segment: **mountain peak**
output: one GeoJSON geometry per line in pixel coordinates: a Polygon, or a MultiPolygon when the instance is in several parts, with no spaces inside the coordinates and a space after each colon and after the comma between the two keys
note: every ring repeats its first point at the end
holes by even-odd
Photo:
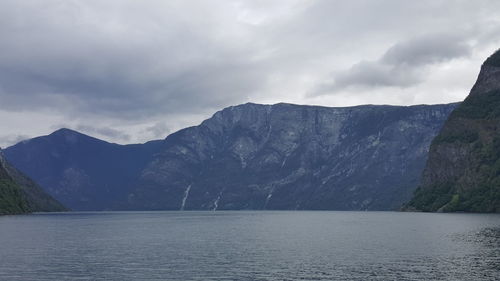
{"type": "Polygon", "coordinates": [[[49,135],[83,135],[83,134],[77,131],[67,128],[60,128],[49,135]]]}
{"type": "Polygon", "coordinates": [[[48,137],[54,137],[57,139],[62,139],[69,143],[73,143],[73,144],[83,140],[83,141],[100,142],[109,144],[109,142],[93,137],[77,131],[71,129],[65,128],[61,128],[57,130],[48,135],[48,137]]]}
{"type": "Polygon", "coordinates": [[[491,66],[496,67],[500,67],[500,49],[499,49],[489,57],[486,60],[483,65],[491,66]]]}
{"type": "Polygon", "coordinates": [[[497,95],[500,88],[500,49],[488,57],[485,61],[482,66],[477,79],[468,97],[466,98],[465,103],[466,105],[470,98],[475,97],[479,95],[497,95]]]}
{"type": "Polygon", "coordinates": [[[48,135],[48,137],[52,137],[56,139],[64,140],[67,143],[71,144],[75,144],[79,142],[79,140],[84,139],[94,139],[91,137],[76,131],[66,128],[61,128],[48,135]]]}

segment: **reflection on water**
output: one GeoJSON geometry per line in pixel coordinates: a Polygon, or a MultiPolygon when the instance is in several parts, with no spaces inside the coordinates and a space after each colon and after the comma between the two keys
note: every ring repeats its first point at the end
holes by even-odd
{"type": "Polygon", "coordinates": [[[472,214],[432,214],[385,212],[110,212],[94,213],[43,214],[28,216],[0,217],[0,280],[231,280],[497,280],[500,275],[500,216],[472,214]]]}
{"type": "Polygon", "coordinates": [[[495,247],[497,250],[500,245],[500,228],[485,228],[475,233],[471,234],[470,234],[467,240],[476,243],[478,243],[487,247],[495,247]]]}
{"type": "Polygon", "coordinates": [[[491,276],[497,276],[497,280],[500,279],[500,227],[487,227],[475,231],[471,231],[467,233],[463,233],[453,235],[453,240],[461,244],[467,245],[474,250],[464,259],[463,266],[466,266],[470,268],[476,268],[480,271],[482,275],[491,276]]]}

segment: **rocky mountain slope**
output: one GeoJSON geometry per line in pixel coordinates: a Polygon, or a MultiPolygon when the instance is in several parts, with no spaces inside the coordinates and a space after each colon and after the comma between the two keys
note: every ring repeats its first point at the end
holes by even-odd
{"type": "Polygon", "coordinates": [[[64,211],[67,209],[44,192],[40,187],[9,164],[5,159],[1,150],[0,151],[0,215],[15,214],[20,214],[34,212],[64,211]]]}
{"type": "Polygon", "coordinates": [[[363,106],[339,108],[285,104],[267,105],[245,104],[222,110],[198,126],[182,130],[167,137],[161,150],[144,170],[136,187],[129,195],[123,208],[180,210],[199,209],[313,209],[344,210],[386,210],[397,209],[409,198],[416,187],[425,164],[430,143],[456,104],[444,105],[400,107],[396,106],[363,106]]]}
{"type": "Polygon", "coordinates": [[[406,207],[411,210],[437,211],[500,212],[500,51],[498,51],[487,59],[482,66],[479,76],[469,95],[461,105],[453,112],[441,131],[432,144],[428,161],[423,175],[422,184],[416,192],[414,197],[406,207]]]}
{"type": "Polygon", "coordinates": [[[131,186],[143,169],[152,158],[152,154],[159,149],[161,142],[157,141],[134,145],[123,145],[113,144],[67,129],[60,129],[52,134],[27,140],[5,149],[5,155],[12,164],[35,180],[50,194],[66,206],[74,210],[103,210],[112,209],[117,201],[125,200],[131,186]]]}
{"type": "Polygon", "coordinates": [[[50,135],[28,140],[6,149],[6,155],[11,162],[38,182],[53,196],[71,208],[77,210],[133,209],[138,210],[284,209],[380,210],[397,209],[411,197],[425,164],[430,143],[457,104],[444,105],[400,107],[396,106],[363,106],[339,108],[285,104],[267,105],[245,104],[224,109],[198,126],[187,128],[168,136],[165,140],[126,146],[112,144],[66,129],[59,130],[50,135]]]}

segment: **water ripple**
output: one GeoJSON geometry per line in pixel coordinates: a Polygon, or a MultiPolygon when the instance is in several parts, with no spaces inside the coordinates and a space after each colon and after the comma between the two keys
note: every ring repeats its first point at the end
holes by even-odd
{"type": "Polygon", "coordinates": [[[497,280],[500,275],[500,215],[429,214],[378,212],[151,212],[48,214],[0,218],[0,280],[177,280],[185,281],[260,280],[264,281],[285,280],[497,280]]]}

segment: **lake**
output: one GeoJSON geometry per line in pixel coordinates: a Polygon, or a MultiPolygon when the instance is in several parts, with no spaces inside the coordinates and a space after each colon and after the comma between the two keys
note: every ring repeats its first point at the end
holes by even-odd
{"type": "Polygon", "coordinates": [[[0,280],[177,280],[181,281],[196,280],[435,280],[500,280],[500,214],[441,214],[386,212],[246,211],[188,212],[183,212],[97,212],[42,214],[0,217],[0,280]]]}

